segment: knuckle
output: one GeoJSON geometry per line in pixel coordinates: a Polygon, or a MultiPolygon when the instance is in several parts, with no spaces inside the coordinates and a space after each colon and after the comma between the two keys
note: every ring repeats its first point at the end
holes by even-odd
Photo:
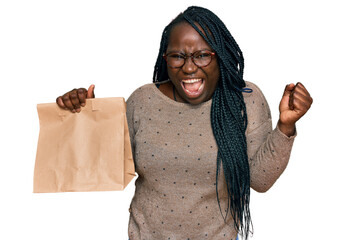
{"type": "Polygon", "coordinates": [[[71,99],[73,100],[77,98],[77,94],[73,92],[73,93],[70,94],[71,99]]]}
{"type": "Polygon", "coordinates": [[[70,99],[68,95],[64,95],[62,98],[63,101],[69,101],[69,99],[70,99]]]}

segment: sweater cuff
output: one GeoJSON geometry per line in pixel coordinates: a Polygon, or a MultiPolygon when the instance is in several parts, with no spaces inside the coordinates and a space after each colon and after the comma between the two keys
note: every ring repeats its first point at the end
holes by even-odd
{"type": "Polygon", "coordinates": [[[276,127],[273,131],[273,136],[274,138],[284,142],[293,142],[295,138],[297,135],[297,130],[295,130],[295,134],[289,137],[280,131],[279,127],[277,125],[276,127]]]}

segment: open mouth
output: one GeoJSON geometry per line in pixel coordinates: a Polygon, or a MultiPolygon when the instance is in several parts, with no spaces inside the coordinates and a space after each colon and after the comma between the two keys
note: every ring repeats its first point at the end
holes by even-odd
{"type": "Polygon", "coordinates": [[[205,83],[205,81],[201,78],[197,78],[199,79],[185,79],[181,81],[181,84],[184,91],[187,96],[191,98],[196,98],[200,96],[203,91],[205,83]]]}

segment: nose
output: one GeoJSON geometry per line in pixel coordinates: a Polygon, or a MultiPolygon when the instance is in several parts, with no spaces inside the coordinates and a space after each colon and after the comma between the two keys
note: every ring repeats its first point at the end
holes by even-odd
{"type": "Polygon", "coordinates": [[[185,58],[185,63],[182,67],[182,71],[186,74],[191,74],[196,72],[198,68],[193,61],[193,56],[187,56],[186,60],[185,58]]]}

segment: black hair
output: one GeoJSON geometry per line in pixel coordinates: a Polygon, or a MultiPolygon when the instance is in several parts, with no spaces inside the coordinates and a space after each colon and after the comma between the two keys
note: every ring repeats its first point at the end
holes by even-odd
{"type": "Polygon", "coordinates": [[[171,30],[175,25],[185,22],[191,25],[204,39],[215,52],[218,60],[220,71],[220,76],[217,87],[212,97],[211,116],[211,123],[214,136],[218,146],[216,177],[216,189],[217,199],[222,216],[226,223],[227,214],[230,213],[234,220],[234,228],[247,240],[250,232],[252,233],[252,224],[249,207],[250,197],[250,172],[247,153],[247,146],[245,132],[247,125],[247,119],[246,108],[241,90],[245,87],[245,82],[243,78],[244,62],[243,54],[238,45],[224,24],[214,13],[207,9],[199,7],[193,6],[188,8],[182,13],[177,16],[163,31],[160,48],[154,71],[153,82],[160,82],[168,79],[167,66],[163,56],[167,49],[171,30]],[[219,199],[218,181],[220,173],[221,163],[223,169],[226,182],[228,198],[228,203],[225,216],[223,215],[219,199]]]}

